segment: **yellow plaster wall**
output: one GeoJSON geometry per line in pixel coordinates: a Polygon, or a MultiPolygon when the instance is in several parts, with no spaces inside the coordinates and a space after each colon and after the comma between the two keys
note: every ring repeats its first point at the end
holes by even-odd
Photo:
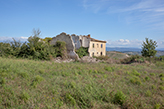
{"type": "Polygon", "coordinates": [[[101,52],[102,52],[102,55],[105,56],[106,56],[106,43],[100,42],[90,41],[88,52],[89,52],[89,56],[92,57],[93,57],[93,52],[94,54],[94,56],[101,56],[101,52]],[[102,47],[101,49],[101,45],[102,43],[102,47]],[[94,43],[94,48],[93,46],[94,43]]]}

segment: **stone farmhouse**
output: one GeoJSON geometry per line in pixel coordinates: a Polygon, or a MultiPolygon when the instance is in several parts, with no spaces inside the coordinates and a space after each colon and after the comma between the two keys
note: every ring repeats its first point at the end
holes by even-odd
{"type": "Polygon", "coordinates": [[[90,35],[79,35],[79,36],[74,34],[70,35],[63,32],[63,33],[60,34],[55,37],[53,37],[51,42],[50,43],[50,44],[55,45],[56,43],[56,41],[64,41],[66,43],[67,53],[70,58],[75,59],[79,59],[78,55],[76,54],[75,49],[79,49],[80,47],[84,47],[88,48],[89,55],[90,57],[95,56],[105,56],[106,54],[106,41],[97,40],[90,37],[90,35]]]}

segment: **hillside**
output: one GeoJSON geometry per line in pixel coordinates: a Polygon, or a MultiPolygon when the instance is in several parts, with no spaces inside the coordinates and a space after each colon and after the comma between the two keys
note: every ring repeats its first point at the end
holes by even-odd
{"type": "Polygon", "coordinates": [[[116,59],[123,59],[128,57],[130,56],[125,53],[114,51],[107,51],[106,54],[108,57],[116,59]]]}
{"type": "MultiPolygon", "coordinates": [[[[129,55],[141,55],[141,50],[143,49],[139,48],[126,48],[112,47],[106,47],[106,51],[109,52],[109,51],[112,52],[112,51],[125,53],[129,55]]],[[[164,49],[162,48],[160,49],[156,49],[157,51],[156,57],[157,55],[157,57],[162,56],[164,55],[164,49]]]]}
{"type": "Polygon", "coordinates": [[[49,61],[38,61],[18,59],[0,58],[0,108],[39,108],[72,108],[107,109],[109,108],[114,109],[125,108],[132,109],[136,108],[147,109],[157,108],[155,109],[164,108],[164,62],[159,61],[154,64],[117,64],[95,63],[96,64],[75,62],[69,63],[56,63],[49,61]]]}
{"type": "MultiPolygon", "coordinates": [[[[122,51],[122,52],[127,54],[130,55],[141,55],[141,52],[139,51],[122,51]]],[[[162,56],[164,55],[164,51],[157,51],[156,55],[157,57],[162,56]]]]}

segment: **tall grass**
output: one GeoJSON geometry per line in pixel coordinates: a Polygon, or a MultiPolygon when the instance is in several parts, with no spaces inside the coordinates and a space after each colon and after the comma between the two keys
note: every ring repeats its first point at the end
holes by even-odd
{"type": "Polygon", "coordinates": [[[146,109],[159,108],[164,108],[164,103],[163,105],[164,98],[163,83],[164,81],[160,78],[163,78],[164,68],[162,60],[154,65],[141,64],[137,65],[128,65],[114,64],[98,63],[94,64],[74,62],[70,63],[56,63],[48,61],[39,61],[23,59],[17,59],[1,58],[0,56],[0,108],[73,108],[71,109],[78,108],[95,108],[93,109],[100,108],[127,108],[131,109],[138,108],[146,109]],[[151,73],[155,73],[154,77],[150,75],[151,73]]]}

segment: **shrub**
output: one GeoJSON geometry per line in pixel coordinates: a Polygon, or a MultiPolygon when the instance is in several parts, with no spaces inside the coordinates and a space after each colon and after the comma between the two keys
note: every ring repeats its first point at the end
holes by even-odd
{"type": "Polygon", "coordinates": [[[16,41],[14,38],[13,41],[9,43],[0,43],[0,56],[6,57],[10,57],[25,58],[33,59],[38,60],[36,59],[43,60],[49,60],[53,58],[53,57],[60,56],[63,58],[66,58],[67,56],[66,52],[67,53],[65,45],[63,42],[57,42],[56,48],[48,43],[51,39],[52,38],[45,38],[45,42],[44,40],[43,42],[41,38],[39,38],[41,32],[39,31],[41,30],[34,30],[34,35],[29,37],[28,40],[28,42],[21,43],[20,41],[16,41]]]}
{"type": "Polygon", "coordinates": [[[141,54],[142,52],[142,56],[146,57],[150,57],[153,56],[154,57],[157,51],[155,49],[157,46],[157,42],[152,40],[151,38],[150,41],[147,37],[145,42],[143,42],[142,47],[143,45],[142,49],[141,54]]]}
{"type": "Polygon", "coordinates": [[[140,62],[140,63],[144,62],[144,58],[142,56],[136,55],[132,55],[131,57],[127,57],[127,58],[121,60],[121,63],[124,64],[130,64],[134,62],[140,62]]]}
{"type": "Polygon", "coordinates": [[[84,56],[88,56],[89,55],[88,50],[88,48],[82,47],[78,48],[80,49],[75,50],[76,52],[80,58],[84,56]]]}
{"type": "Polygon", "coordinates": [[[161,61],[164,61],[164,55],[162,57],[161,55],[158,59],[161,61]]]}
{"type": "Polygon", "coordinates": [[[114,95],[113,102],[116,104],[120,104],[122,106],[126,99],[126,97],[122,91],[116,91],[118,92],[114,95]]]}
{"type": "Polygon", "coordinates": [[[57,41],[55,46],[54,46],[56,49],[57,56],[59,56],[63,58],[63,59],[68,58],[67,55],[66,43],[62,41],[57,41]]]}

